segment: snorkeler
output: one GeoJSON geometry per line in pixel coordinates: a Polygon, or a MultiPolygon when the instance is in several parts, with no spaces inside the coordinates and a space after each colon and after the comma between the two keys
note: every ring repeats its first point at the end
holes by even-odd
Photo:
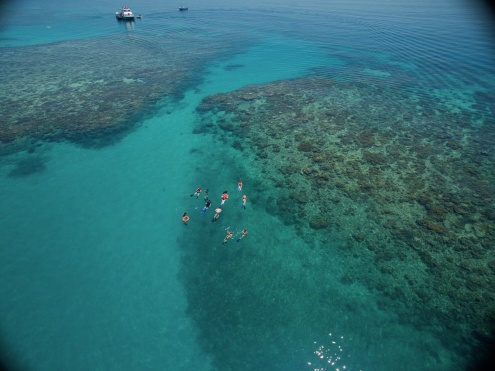
{"type": "Polygon", "coordinates": [[[216,222],[219,217],[221,212],[222,212],[222,209],[221,208],[217,208],[216,210],[215,208],[215,214],[212,220],[212,222],[216,222]]]}
{"type": "Polygon", "coordinates": [[[187,223],[190,219],[188,215],[187,216],[187,212],[184,212],[182,217],[182,221],[183,221],[186,226],[187,224],[187,223]]]}
{"type": "Polygon", "coordinates": [[[243,195],[242,198],[243,199],[242,204],[243,209],[246,209],[247,196],[245,195],[243,195]]]}
{"type": "Polygon", "coordinates": [[[212,201],[208,200],[202,210],[201,213],[205,213],[209,208],[211,206],[211,202],[212,201]]]}
{"type": "Polygon", "coordinates": [[[202,188],[198,187],[195,193],[194,193],[190,195],[191,197],[196,196],[198,199],[199,197],[200,192],[201,194],[201,189],[202,188]]]}
{"type": "Polygon", "coordinates": [[[208,195],[209,190],[207,189],[206,188],[205,193],[204,200],[207,201],[208,201],[209,197],[209,193],[208,195]]]}
{"type": "Polygon", "coordinates": [[[243,229],[241,236],[237,239],[237,242],[241,242],[239,241],[246,236],[248,232],[248,230],[247,229],[243,229]]]}
{"type": "Polygon", "coordinates": [[[242,185],[243,185],[242,181],[239,181],[238,184],[238,192],[241,192],[242,190],[242,185]]]}
{"type": "Polygon", "coordinates": [[[233,232],[229,232],[231,231],[227,232],[227,234],[222,243],[223,244],[225,244],[229,241],[227,240],[233,237],[233,232]]]}
{"type": "Polygon", "coordinates": [[[222,206],[229,197],[228,193],[226,192],[228,191],[224,191],[221,197],[222,199],[221,204],[222,206]]]}

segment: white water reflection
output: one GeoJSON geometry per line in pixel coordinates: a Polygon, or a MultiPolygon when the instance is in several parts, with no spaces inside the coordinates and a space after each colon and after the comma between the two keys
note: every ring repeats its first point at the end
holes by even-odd
{"type": "Polygon", "coordinates": [[[350,354],[346,353],[341,345],[344,340],[344,336],[337,336],[331,333],[329,333],[327,338],[322,341],[314,341],[314,350],[311,358],[307,363],[309,368],[315,371],[328,371],[332,370],[339,371],[347,370],[348,368],[349,359],[351,358],[350,354]]]}

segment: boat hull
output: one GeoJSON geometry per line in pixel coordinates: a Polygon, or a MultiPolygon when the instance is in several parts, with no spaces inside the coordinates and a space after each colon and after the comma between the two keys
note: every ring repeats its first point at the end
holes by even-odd
{"type": "Polygon", "coordinates": [[[134,20],[135,17],[133,13],[129,7],[125,6],[120,10],[121,11],[115,13],[116,15],[116,19],[119,20],[123,20],[130,21],[134,20]]]}
{"type": "Polygon", "coordinates": [[[135,16],[124,16],[116,15],[116,19],[119,20],[128,20],[128,21],[136,19],[135,18],[135,16]]]}

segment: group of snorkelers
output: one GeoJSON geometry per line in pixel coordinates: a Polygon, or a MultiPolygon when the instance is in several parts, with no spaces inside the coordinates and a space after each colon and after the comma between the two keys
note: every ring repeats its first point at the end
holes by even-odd
{"type": "MultiPolygon", "coordinates": [[[[222,207],[229,198],[228,191],[223,191],[221,198],[220,206],[215,209],[215,213],[212,219],[212,222],[216,222],[220,216],[222,210],[221,205],[222,207]]],[[[205,193],[204,199],[206,203],[200,213],[205,213],[211,207],[212,203],[209,197],[209,190],[205,189],[204,193],[205,193]]],[[[233,238],[233,232],[227,230],[227,234],[223,241],[223,244],[227,244],[228,240],[233,238]]],[[[198,198],[202,192],[202,190],[199,186],[194,193],[189,196],[198,198]]],[[[186,226],[190,218],[186,212],[183,213],[182,220],[186,226]]],[[[243,229],[237,241],[238,242],[247,235],[248,232],[247,229],[243,229]]],[[[244,194],[242,197],[242,208],[246,210],[247,196],[244,194]]],[[[243,184],[242,181],[239,181],[237,187],[238,192],[242,192],[242,188],[243,184]]]]}

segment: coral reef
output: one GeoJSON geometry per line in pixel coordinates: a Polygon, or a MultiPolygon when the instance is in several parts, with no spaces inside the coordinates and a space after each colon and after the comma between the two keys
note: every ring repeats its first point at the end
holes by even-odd
{"type": "Polygon", "coordinates": [[[0,82],[3,87],[0,93],[0,153],[16,152],[24,149],[37,141],[54,141],[67,140],[87,146],[103,146],[119,139],[119,134],[127,131],[161,99],[167,97],[172,100],[181,98],[184,91],[195,83],[203,61],[228,53],[228,42],[219,42],[207,34],[186,42],[178,35],[175,39],[165,38],[159,42],[147,40],[147,35],[140,35],[141,40],[118,39],[111,37],[67,41],[42,45],[4,48],[0,59],[2,66],[0,82]],[[217,47],[208,47],[204,45],[217,45],[217,47]],[[36,59],[36,63],[25,62],[36,59]]]}
{"type": "Polygon", "coordinates": [[[376,304],[397,314],[403,323],[434,331],[446,346],[462,349],[464,340],[472,346],[480,340],[472,336],[473,332],[488,336],[495,328],[495,259],[495,170],[493,166],[495,158],[494,103],[481,92],[473,97],[482,110],[457,112],[438,96],[418,90],[336,82],[322,77],[307,77],[300,79],[248,86],[228,94],[218,94],[205,98],[197,110],[202,117],[195,132],[201,135],[213,135],[241,152],[245,160],[272,184],[270,195],[259,201],[271,212],[290,225],[323,257],[328,253],[322,246],[329,245],[328,234],[337,232],[342,236],[348,236],[338,253],[347,259],[347,271],[341,278],[342,284],[357,282],[382,295],[376,304]]]}

